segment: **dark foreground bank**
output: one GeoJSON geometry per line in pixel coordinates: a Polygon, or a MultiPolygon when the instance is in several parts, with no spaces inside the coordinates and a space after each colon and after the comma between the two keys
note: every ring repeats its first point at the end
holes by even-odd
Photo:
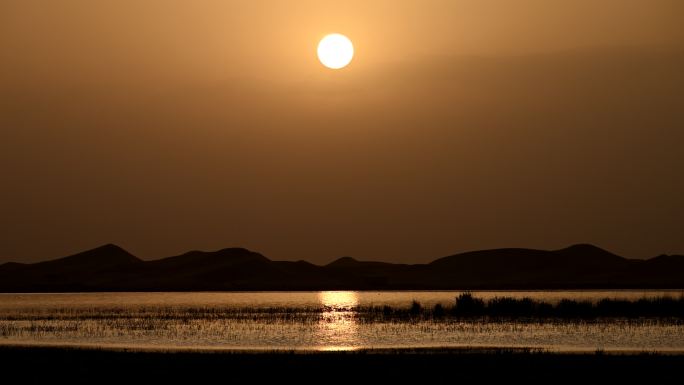
{"type": "Polygon", "coordinates": [[[430,349],[341,352],[264,352],[256,353],[234,352],[138,352],[73,348],[0,346],[1,383],[195,383],[261,383],[265,381],[300,384],[305,383],[327,384],[332,383],[468,383],[519,382],[552,384],[565,383],[647,383],[652,384],[677,382],[684,366],[684,355],[636,354],[572,354],[550,353],[526,350],[470,349],[430,349]]]}

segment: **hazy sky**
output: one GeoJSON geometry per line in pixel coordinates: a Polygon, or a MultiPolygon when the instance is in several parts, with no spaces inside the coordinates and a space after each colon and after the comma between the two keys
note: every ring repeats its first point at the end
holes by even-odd
{"type": "Polygon", "coordinates": [[[684,30],[682,26],[683,0],[548,0],[358,1],[0,0],[0,261],[34,261],[60,256],[112,242],[143,258],[158,258],[191,250],[243,246],[275,259],[303,259],[323,263],[344,255],[376,260],[423,262],[460,251],[502,247],[560,248],[573,243],[593,243],[629,257],[648,257],[663,253],[684,253],[684,30]],[[318,40],[331,32],[345,33],[355,43],[356,55],[350,66],[337,72],[324,68],[315,57],[318,40]]]}

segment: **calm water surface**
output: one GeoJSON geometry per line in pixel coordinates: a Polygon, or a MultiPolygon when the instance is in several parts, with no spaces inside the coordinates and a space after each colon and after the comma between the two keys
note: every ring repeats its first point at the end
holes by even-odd
{"type": "MultiPolygon", "coordinates": [[[[534,347],[555,350],[591,351],[595,350],[684,351],[684,326],[680,320],[607,320],[594,322],[538,321],[523,322],[439,320],[367,322],[352,309],[360,305],[408,307],[414,299],[427,306],[452,304],[459,291],[439,291],[367,292],[338,291],[332,292],[149,293],[0,294],[0,344],[33,344],[86,345],[151,348],[242,349],[301,349],[330,350],[389,347],[450,347],[467,346],[534,347]]],[[[683,291],[629,291],[482,291],[473,293],[483,299],[498,297],[526,297],[553,302],[566,298],[596,301],[605,298],[632,299],[663,296],[683,296],[683,291]]]]}

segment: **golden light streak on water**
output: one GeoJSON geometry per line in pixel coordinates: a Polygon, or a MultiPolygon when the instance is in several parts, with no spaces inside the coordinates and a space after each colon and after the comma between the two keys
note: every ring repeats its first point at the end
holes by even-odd
{"type": "Polygon", "coordinates": [[[358,336],[358,331],[359,327],[354,309],[359,303],[358,293],[353,291],[323,291],[318,294],[319,301],[324,308],[324,311],[318,324],[317,333],[323,346],[320,350],[336,351],[341,350],[352,350],[360,348],[360,342],[358,336]]]}

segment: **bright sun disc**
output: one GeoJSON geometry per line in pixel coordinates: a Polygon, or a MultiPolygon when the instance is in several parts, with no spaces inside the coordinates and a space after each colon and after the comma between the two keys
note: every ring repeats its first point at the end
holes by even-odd
{"type": "Polygon", "coordinates": [[[320,42],[317,49],[318,57],[322,64],[327,67],[333,69],[340,69],[348,65],[352,60],[354,53],[354,48],[352,43],[346,36],[339,34],[331,34],[324,37],[320,42]]]}

